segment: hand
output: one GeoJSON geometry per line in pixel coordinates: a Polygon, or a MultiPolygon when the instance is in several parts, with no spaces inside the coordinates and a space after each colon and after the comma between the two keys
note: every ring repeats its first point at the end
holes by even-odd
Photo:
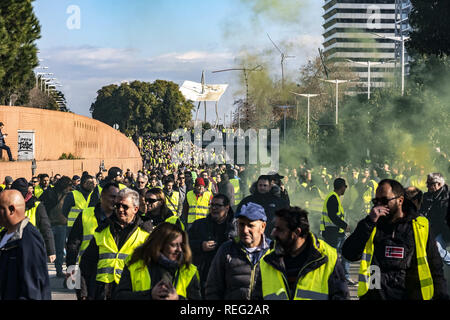
{"type": "Polygon", "coordinates": [[[48,260],[51,264],[52,263],[56,260],[56,255],[51,255],[49,257],[48,255],[48,260]]]}
{"type": "Polygon", "coordinates": [[[203,251],[208,252],[214,250],[216,246],[216,242],[213,240],[209,240],[211,241],[205,241],[202,243],[202,247],[203,251]]]}
{"type": "Polygon", "coordinates": [[[375,206],[377,207],[373,207],[369,214],[369,218],[373,221],[372,222],[376,223],[381,216],[385,216],[389,213],[389,209],[383,206],[375,206]]]}
{"type": "Polygon", "coordinates": [[[166,281],[162,280],[158,282],[152,290],[151,294],[153,300],[178,300],[178,294],[177,294],[175,289],[171,283],[167,283],[166,281]]]}

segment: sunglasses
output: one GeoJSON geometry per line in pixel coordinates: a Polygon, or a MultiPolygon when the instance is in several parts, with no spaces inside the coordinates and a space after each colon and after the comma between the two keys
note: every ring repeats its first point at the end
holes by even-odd
{"type": "Polygon", "coordinates": [[[32,181],[32,183],[38,183],[40,181],[32,181]]]}
{"type": "Polygon", "coordinates": [[[214,203],[214,204],[209,205],[212,207],[210,208],[218,208],[226,206],[223,204],[214,203]]]}
{"type": "Polygon", "coordinates": [[[146,197],[145,202],[148,203],[152,204],[161,201],[157,199],[153,199],[147,198],[146,197]]]}
{"type": "Polygon", "coordinates": [[[119,210],[121,208],[122,208],[126,211],[130,208],[128,207],[130,206],[119,203],[116,203],[115,206],[115,208],[119,210]]]}
{"type": "Polygon", "coordinates": [[[382,198],[375,198],[371,200],[374,205],[380,204],[382,205],[386,205],[392,200],[394,200],[401,197],[399,196],[391,198],[384,197],[382,198]]]}

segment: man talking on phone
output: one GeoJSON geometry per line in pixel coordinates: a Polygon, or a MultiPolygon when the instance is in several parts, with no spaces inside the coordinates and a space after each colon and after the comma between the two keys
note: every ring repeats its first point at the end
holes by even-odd
{"type": "Polygon", "coordinates": [[[438,252],[436,244],[427,219],[417,213],[416,207],[405,196],[405,191],[402,185],[397,181],[389,179],[381,180],[376,191],[376,197],[372,199],[373,207],[368,216],[359,222],[355,230],[344,242],[342,250],[343,256],[350,261],[356,261],[361,260],[358,282],[358,297],[362,300],[429,300],[448,299],[446,282],[443,275],[443,264],[438,252]]]}

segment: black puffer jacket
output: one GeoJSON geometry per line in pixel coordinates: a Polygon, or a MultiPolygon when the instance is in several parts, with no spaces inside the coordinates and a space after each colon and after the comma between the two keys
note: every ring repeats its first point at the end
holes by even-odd
{"type": "MultiPolygon", "coordinates": [[[[360,300],[418,300],[422,299],[418,271],[414,236],[412,222],[419,214],[409,211],[405,217],[393,224],[382,216],[376,224],[367,217],[359,222],[355,230],[343,244],[342,252],[344,257],[351,261],[357,261],[361,259],[365,246],[371,235],[375,226],[378,228],[374,239],[374,254],[371,265],[376,265],[380,267],[381,271],[381,289],[370,289],[360,300]],[[385,257],[389,254],[386,250],[388,246],[403,249],[403,258],[385,257]]],[[[430,230],[426,249],[428,261],[433,280],[435,294],[434,299],[448,298],[446,282],[443,275],[443,265],[437,249],[432,231],[430,230]]]]}
{"type": "Polygon", "coordinates": [[[423,215],[429,219],[432,230],[435,236],[441,234],[446,242],[450,242],[450,230],[446,223],[445,224],[449,200],[449,190],[447,185],[444,185],[441,189],[435,192],[426,192],[424,195],[422,204],[419,212],[423,215]]]}
{"type": "MultiPolygon", "coordinates": [[[[252,263],[246,251],[236,238],[223,244],[219,249],[211,265],[210,271],[206,283],[205,298],[208,300],[262,300],[261,282],[258,280],[258,288],[256,285],[256,280],[259,275],[259,261],[255,264],[252,263]]],[[[267,240],[264,247],[259,254],[261,258],[266,253],[269,248],[269,244],[267,240]]]]}
{"type": "Polygon", "coordinates": [[[197,267],[199,272],[202,289],[202,295],[204,292],[205,284],[211,264],[220,246],[227,241],[235,237],[236,233],[235,227],[233,223],[234,213],[230,208],[226,221],[224,221],[222,226],[214,222],[209,214],[206,218],[195,221],[192,225],[188,232],[189,236],[189,242],[193,256],[193,262],[197,267]],[[216,241],[217,245],[215,250],[205,252],[202,248],[202,242],[212,240],[216,241]]]}

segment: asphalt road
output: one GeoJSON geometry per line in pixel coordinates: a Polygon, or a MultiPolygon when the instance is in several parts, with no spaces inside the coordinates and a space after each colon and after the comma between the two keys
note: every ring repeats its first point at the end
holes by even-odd
{"type": "MultiPolygon", "coordinates": [[[[56,272],[54,264],[48,264],[50,278],[50,282],[52,291],[52,300],[77,300],[74,290],[70,290],[64,287],[64,283],[65,279],[56,277],[56,272]]],[[[352,280],[357,281],[358,272],[359,270],[359,263],[352,263],[351,265],[350,272],[352,280]]],[[[352,300],[357,300],[357,286],[349,286],[350,294],[352,300]]],[[[65,265],[63,269],[65,271],[65,265]]]]}

